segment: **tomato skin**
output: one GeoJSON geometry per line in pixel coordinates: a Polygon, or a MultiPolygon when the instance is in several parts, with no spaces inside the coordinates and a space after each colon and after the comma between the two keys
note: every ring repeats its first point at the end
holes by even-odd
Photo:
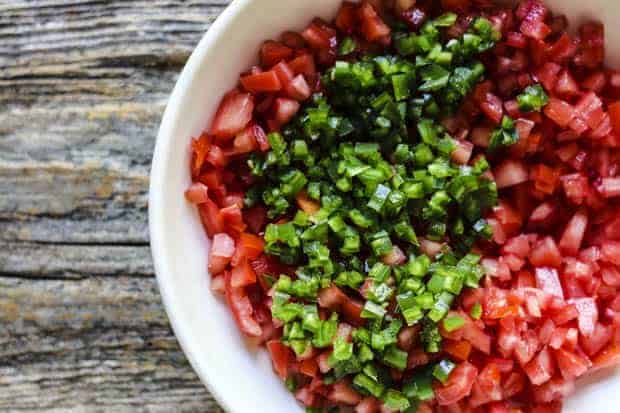
{"type": "Polygon", "coordinates": [[[203,204],[198,205],[200,217],[209,237],[213,237],[216,233],[220,233],[224,231],[224,222],[222,218],[219,213],[219,208],[214,202],[208,199],[203,204]]]}
{"type": "Polygon", "coordinates": [[[496,181],[498,188],[506,188],[520,184],[529,180],[529,175],[526,167],[523,162],[514,160],[506,160],[494,170],[495,181],[496,181]]]}
{"type": "Polygon", "coordinates": [[[260,73],[247,75],[240,78],[240,82],[245,90],[251,93],[276,92],[282,89],[282,85],[278,76],[273,70],[260,73]]]}
{"type": "Polygon", "coordinates": [[[531,383],[535,385],[540,385],[546,382],[552,378],[555,368],[555,363],[551,353],[546,347],[531,361],[523,368],[529,378],[531,383]]]}
{"type": "Polygon", "coordinates": [[[246,125],[250,122],[254,108],[254,98],[250,94],[242,93],[237,90],[233,90],[224,97],[217,111],[211,127],[211,133],[217,138],[221,140],[228,140],[234,137],[234,135],[244,129],[246,125]]]}
{"type": "Polygon", "coordinates": [[[328,397],[329,400],[335,403],[342,403],[348,405],[355,405],[359,403],[362,399],[359,393],[352,389],[349,384],[345,381],[339,381],[333,385],[328,397]]]}
{"type": "Polygon", "coordinates": [[[236,266],[234,266],[231,272],[231,286],[234,288],[238,288],[248,286],[256,283],[257,279],[256,273],[252,267],[249,263],[247,258],[243,257],[240,261],[236,266]]]}
{"type": "Polygon", "coordinates": [[[231,260],[232,257],[235,252],[235,241],[227,234],[224,233],[214,234],[209,255],[209,262],[208,266],[209,272],[213,275],[218,274],[225,270],[231,260]]]}
{"type": "Polygon", "coordinates": [[[533,247],[529,259],[533,266],[538,267],[553,267],[557,268],[560,267],[562,258],[559,250],[553,238],[549,236],[547,236],[536,243],[533,247]]]}
{"type": "Polygon", "coordinates": [[[559,349],[555,351],[555,358],[559,369],[565,380],[573,380],[584,374],[590,367],[592,363],[588,359],[563,349],[559,349]]]}
{"type": "Polygon", "coordinates": [[[249,233],[241,233],[239,236],[234,256],[232,258],[232,265],[235,266],[241,262],[244,259],[251,261],[256,259],[263,254],[265,242],[264,242],[263,238],[249,233]]]}
{"type": "Polygon", "coordinates": [[[575,306],[579,315],[578,316],[578,324],[581,334],[586,337],[591,337],[594,333],[598,319],[598,309],[595,300],[589,297],[581,298],[571,300],[575,306]]]}
{"type": "Polygon", "coordinates": [[[209,199],[208,190],[207,186],[199,182],[195,182],[185,192],[185,198],[190,202],[194,204],[198,204],[205,203],[209,199]]]}
{"type": "Polygon", "coordinates": [[[600,323],[597,323],[594,328],[593,333],[589,336],[585,336],[581,335],[579,338],[579,343],[587,355],[591,357],[596,355],[600,351],[608,345],[612,339],[613,333],[613,328],[600,323]]]}
{"type": "Polygon", "coordinates": [[[614,344],[599,353],[593,360],[594,369],[596,370],[605,369],[620,364],[620,345],[614,344]]]}
{"type": "Polygon", "coordinates": [[[454,404],[470,394],[474,382],[478,373],[478,370],[475,366],[468,362],[463,362],[456,367],[450,375],[448,380],[443,386],[439,385],[434,387],[436,399],[439,405],[444,406],[454,404]]]}
{"type": "Polygon", "coordinates": [[[271,67],[280,61],[289,59],[293,54],[293,49],[281,43],[273,41],[267,41],[263,43],[260,51],[261,65],[265,68],[271,67]]]}
{"type": "Polygon", "coordinates": [[[240,330],[245,334],[252,337],[260,337],[262,333],[262,328],[255,319],[253,315],[254,311],[251,303],[244,289],[242,288],[236,288],[232,286],[232,274],[229,272],[225,272],[225,287],[226,297],[228,304],[231,309],[234,318],[240,330]]]}
{"type": "Polygon", "coordinates": [[[321,209],[320,203],[308,197],[306,191],[300,191],[296,196],[296,202],[299,208],[303,211],[310,215],[313,215],[321,209]]]}
{"type": "Polygon", "coordinates": [[[361,21],[361,31],[365,38],[370,42],[375,42],[390,36],[391,32],[390,27],[385,24],[374,8],[368,1],[364,1],[360,7],[359,12],[359,17],[361,21]]]}
{"type": "Polygon", "coordinates": [[[537,287],[546,292],[562,299],[564,298],[564,295],[557,270],[552,268],[544,267],[536,268],[535,275],[536,279],[537,287]]]}
{"type": "Polygon", "coordinates": [[[289,364],[290,364],[294,357],[291,349],[278,340],[272,340],[267,342],[266,346],[270,354],[274,370],[278,375],[283,380],[288,377],[289,364]]]}
{"type": "Polygon", "coordinates": [[[364,322],[361,317],[361,313],[363,308],[363,304],[349,297],[335,285],[331,285],[331,286],[320,291],[318,297],[318,302],[321,307],[336,311],[343,312],[346,318],[355,325],[360,325],[364,322]]]}

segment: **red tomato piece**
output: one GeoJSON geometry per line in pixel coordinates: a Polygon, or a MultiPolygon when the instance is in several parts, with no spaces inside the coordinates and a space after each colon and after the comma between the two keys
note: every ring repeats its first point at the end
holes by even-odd
{"type": "Polygon", "coordinates": [[[209,254],[209,261],[208,268],[211,274],[214,275],[218,274],[225,270],[235,252],[235,242],[227,233],[220,233],[219,234],[215,234],[212,240],[211,247],[209,254]]]}
{"type": "Polygon", "coordinates": [[[311,94],[310,88],[303,75],[299,74],[289,82],[289,83],[286,87],[286,92],[288,96],[294,99],[299,101],[303,101],[309,98],[311,94]]]}
{"type": "Polygon", "coordinates": [[[216,233],[220,233],[224,231],[224,221],[219,213],[220,211],[217,205],[212,200],[208,199],[203,203],[198,206],[200,216],[202,223],[206,230],[209,237],[213,237],[216,233]]]}
{"type": "Polygon", "coordinates": [[[191,185],[185,192],[185,197],[188,201],[192,203],[197,204],[205,203],[209,199],[207,186],[200,182],[196,182],[191,185]]]}
{"type": "Polygon", "coordinates": [[[586,373],[586,372],[590,367],[592,363],[586,358],[563,349],[555,350],[555,358],[559,369],[565,380],[573,380],[586,373]]]}
{"type": "Polygon", "coordinates": [[[544,107],[544,112],[547,117],[555,122],[558,126],[563,127],[568,126],[570,122],[574,119],[575,115],[575,111],[573,107],[567,102],[557,98],[551,97],[548,104],[544,107]]]}
{"type": "Polygon", "coordinates": [[[192,177],[198,176],[201,172],[202,168],[204,164],[211,145],[211,140],[210,136],[206,133],[202,133],[199,138],[193,138],[191,143],[192,155],[192,162],[191,167],[192,177]]]}
{"type": "Polygon", "coordinates": [[[233,146],[234,154],[243,154],[253,152],[258,149],[258,143],[256,137],[256,135],[260,126],[256,125],[250,125],[244,129],[244,130],[237,134],[233,142],[233,146]]]}
{"type": "Polygon", "coordinates": [[[534,243],[529,259],[533,266],[538,267],[560,267],[562,258],[559,250],[555,242],[552,237],[548,236],[534,243]]]}
{"type": "Polygon", "coordinates": [[[366,397],[357,405],[355,409],[355,413],[377,413],[379,410],[379,406],[380,402],[376,399],[372,397],[366,397]]]}
{"type": "Polygon", "coordinates": [[[242,258],[238,264],[232,269],[231,274],[231,286],[234,288],[244,287],[249,285],[256,284],[257,278],[255,271],[249,263],[247,258],[242,258]]]}
{"type": "Polygon", "coordinates": [[[514,160],[506,160],[494,169],[495,181],[499,189],[510,187],[525,182],[529,181],[529,176],[527,168],[523,162],[514,160]]]}
{"type": "Polygon", "coordinates": [[[281,43],[273,41],[267,41],[263,43],[260,51],[261,65],[265,68],[270,67],[283,60],[289,59],[293,54],[293,49],[281,43]]]}
{"type": "Polygon", "coordinates": [[[316,67],[314,59],[312,55],[307,53],[305,53],[288,62],[289,67],[295,75],[303,74],[306,78],[310,78],[316,75],[316,67]]]}
{"type": "Polygon", "coordinates": [[[452,160],[458,164],[465,165],[468,163],[472,155],[473,150],[474,146],[471,142],[463,140],[456,140],[456,149],[452,152],[451,156],[452,160]]]}
{"type": "Polygon", "coordinates": [[[613,336],[613,328],[609,326],[604,325],[600,323],[596,323],[594,329],[593,333],[589,336],[580,335],[579,340],[580,345],[587,355],[591,357],[595,355],[609,344],[613,336]]]}
{"type": "Polygon", "coordinates": [[[240,263],[244,259],[252,261],[262,255],[264,248],[264,241],[262,237],[245,232],[240,234],[234,256],[232,258],[232,265],[234,266],[240,263]]]}
{"type": "Polygon", "coordinates": [[[550,351],[545,347],[537,356],[524,367],[524,370],[530,380],[531,383],[538,386],[550,380],[553,376],[555,369],[555,364],[550,351]]]}
{"type": "Polygon", "coordinates": [[[352,33],[358,23],[358,6],[355,4],[348,1],[344,1],[336,17],[335,22],[336,27],[340,30],[346,33],[352,33]]]}
{"type": "Polygon", "coordinates": [[[267,212],[266,208],[260,205],[258,205],[251,208],[243,210],[243,217],[248,227],[249,231],[255,234],[262,232],[267,222],[267,212]]]}
{"type": "Polygon", "coordinates": [[[241,84],[245,90],[251,93],[255,93],[276,92],[282,89],[282,84],[276,72],[272,70],[265,72],[243,76],[240,79],[241,84]]]}
{"type": "Polygon", "coordinates": [[[251,302],[244,288],[236,288],[232,286],[232,276],[230,272],[226,272],[225,281],[226,298],[235,320],[240,330],[246,335],[254,337],[260,337],[262,334],[262,329],[258,322],[255,319],[253,314],[254,312],[251,302]]]}
{"type": "Polygon", "coordinates": [[[575,256],[580,248],[588,223],[588,215],[583,211],[578,211],[571,219],[567,225],[566,229],[565,229],[559,244],[560,250],[566,254],[575,256]]]}
{"type": "Polygon", "coordinates": [[[359,403],[362,399],[359,393],[352,389],[349,384],[345,381],[339,381],[333,385],[328,397],[329,401],[336,403],[340,403],[348,405],[355,405],[359,403]]]}
{"type": "Polygon", "coordinates": [[[300,104],[296,101],[291,99],[283,98],[277,98],[274,103],[274,119],[278,125],[284,125],[287,123],[296,115],[300,108],[300,104]]]}
{"type": "Polygon", "coordinates": [[[438,404],[442,406],[450,405],[459,401],[469,395],[479,370],[473,365],[468,362],[463,362],[456,367],[450,375],[448,381],[442,386],[434,386],[435,394],[438,404]]]}
{"type": "Polygon", "coordinates": [[[251,121],[254,108],[254,100],[253,96],[247,93],[242,93],[237,90],[233,90],[224,97],[217,111],[211,127],[211,133],[217,138],[221,140],[227,140],[231,139],[239,132],[245,128],[247,124],[251,121]]]}
{"type": "Polygon", "coordinates": [[[274,370],[278,375],[283,380],[288,377],[289,365],[292,361],[294,359],[294,355],[291,349],[278,340],[272,340],[267,342],[266,346],[270,354],[274,370]]]}
{"type": "Polygon", "coordinates": [[[364,1],[359,9],[359,17],[361,21],[361,29],[360,29],[366,40],[370,42],[375,42],[390,36],[391,32],[390,27],[385,24],[374,8],[368,1],[364,1]]]}
{"type": "Polygon", "coordinates": [[[471,353],[472,348],[471,344],[467,341],[463,340],[459,341],[445,340],[443,346],[443,350],[450,355],[456,359],[460,361],[467,361],[471,353]]]}
{"type": "Polygon", "coordinates": [[[394,245],[391,252],[387,254],[382,257],[382,262],[388,265],[393,266],[401,265],[407,261],[407,258],[401,248],[396,245],[394,245]]]}
{"type": "Polygon", "coordinates": [[[593,360],[594,369],[598,370],[601,369],[605,369],[613,366],[617,366],[620,362],[620,345],[615,344],[611,346],[604,350],[599,353],[593,360]]]}

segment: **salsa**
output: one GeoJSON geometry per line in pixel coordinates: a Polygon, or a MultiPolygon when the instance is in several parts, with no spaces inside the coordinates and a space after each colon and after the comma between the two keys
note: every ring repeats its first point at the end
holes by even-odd
{"type": "Polygon", "coordinates": [[[565,17],[551,13],[539,0],[524,0],[513,9],[501,8],[486,0],[399,0],[344,2],[332,23],[315,18],[303,32],[284,32],[278,40],[265,41],[259,52],[260,63],[241,75],[238,86],[224,96],[209,130],[192,140],[191,185],[184,196],[196,205],[211,244],[208,256],[212,290],[224,296],[241,333],[269,350],[275,371],[309,412],[560,412],[562,399],[573,392],[576,378],[620,362],[620,73],[604,67],[603,26],[593,22],[581,26],[576,37],[569,36],[565,17]]]}

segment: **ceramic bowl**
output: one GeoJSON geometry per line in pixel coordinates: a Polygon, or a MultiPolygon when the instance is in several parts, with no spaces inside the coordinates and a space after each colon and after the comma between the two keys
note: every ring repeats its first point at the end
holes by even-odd
{"type": "MultiPolygon", "coordinates": [[[[342,0],[234,0],[214,23],[197,46],[180,76],[168,103],[157,139],[151,174],[149,217],[152,253],[162,297],[175,333],[191,364],[203,382],[225,410],[231,413],[263,412],[268,413],[299,413],[304,412],[273,372],[266,352],[250,347],[238,331],[225,302],[210,291],[207,270],[208,240],[201,225],[196,209],[184,200],[184,191],[189,185],[190,137],[198,135],[208,126],[222,96],[236,84],[239,74],[255,62],[260,45],[264,40],[277,37],[282,31],[303,29],[315,15],[332,20],[342,0]]],[[[580,387],[578,393],[566,404],[565,412],[599,411],[604,412],[620,411],[620,375],[606,374],[580,387]]],[[[573,21],[585,17],[599,16],[606,26],[609,45],[620,44],[613,39],[620,40],[620,3],[616,0],[547,0],[553,10],[564,12],[573,21]]],[[[610,64],[619,63],[620,46],[616,46],[616,52],[610,45],[610,64]]]]}

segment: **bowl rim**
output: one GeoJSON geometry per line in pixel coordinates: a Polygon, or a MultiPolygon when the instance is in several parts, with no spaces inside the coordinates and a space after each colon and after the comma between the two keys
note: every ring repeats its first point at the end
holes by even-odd
{"type": "Polygon", "coordinates": [[[159,252],[164,248],[162,216],[163,212],[161,199],[165,195],[162,190],[165,177],[166,154],[170,152],[174,139],[172,131],[180,116],[181,111],[179,103],[193,82],[205,57],[214,46],[220,41],[227,26],[238,17],[253,0],[232,0],[206,31],[188,59],[176,82],[165,108],[157,135],[151,168],[148,201],[148,226],[150,237],[150,248],[157,282],[164,307],[172,329],[185,356],[203,384],[218,403],[226,411],[233,411],[232,406],[216,379],[215,373],[201,367],[190,343],[190,338],[189,326],[177,317],[173,309],[174,305],[171,291],[170,280],[162,275],[165,269],[169,267],[167,255],[159,252]]]}

